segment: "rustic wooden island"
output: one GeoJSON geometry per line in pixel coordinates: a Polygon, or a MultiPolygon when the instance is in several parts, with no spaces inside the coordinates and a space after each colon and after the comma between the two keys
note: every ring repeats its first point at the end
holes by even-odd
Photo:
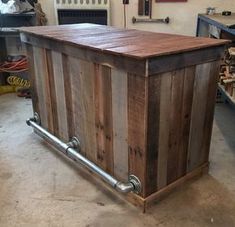
{"type": "Polygon", "coordinates": [[[141,181],[141,190],[139,195],[130,192],[126,198],[144,208],[151,203],[186,180],[206,172],[208,168],[208,161],[218,76],[220,63],[226,41],[222,40],[155,33],[133,30],[127,30],[104,26],[88,24],[73,25],[21,28],[21,40],[25,43],[30,63],[31,78],[33,97],[33,109],[40,117],[40,123],[42,127],[63,141],[68,141],[75,136],[79,139],[81,154],[111,175],[122,181],[128,181],[129,174],[135,176],[141,181]]]}

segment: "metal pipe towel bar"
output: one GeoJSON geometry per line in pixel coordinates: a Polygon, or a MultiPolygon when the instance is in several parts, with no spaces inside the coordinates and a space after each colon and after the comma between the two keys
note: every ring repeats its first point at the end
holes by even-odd
{"type": "Polygon", "coordinates": [[[87,159],[79,153],[80,148],[80,144],[79,140],[75,137],[72,138],[70,142],[66,143],[65,143],[56,137],[40,126],[40,119],[39,114],[35,113],[33,118],[31,118],[26,121],[27,125],[32,127],[38,134],[40,136],[54,146],[65,155],[77,163],[79,163],[102,178],[105,182],[112,186],[113,188],[122,193],[126,193],[133,192],[137,194],[141,192],[141,183],[139,179],[135,176],[130,174],[128,182],[123,182],[119,181],[112,176],[107,173],[96,165],[87,159]],[[74,149],[76,148],[77,150],[74,149]]]}

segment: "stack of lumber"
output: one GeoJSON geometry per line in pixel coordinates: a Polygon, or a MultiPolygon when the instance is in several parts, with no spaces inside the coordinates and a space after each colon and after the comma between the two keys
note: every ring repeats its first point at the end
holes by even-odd
{"type": "Polygon", "coordinates": [[[220,79],[220,84],[223,85],[226,91],[231,97],[235,97],[235,59],[235,47],[230,47],[232,48],[229,48],[225,57],[224,66],[223,64],[221,68],[220,79]]]}

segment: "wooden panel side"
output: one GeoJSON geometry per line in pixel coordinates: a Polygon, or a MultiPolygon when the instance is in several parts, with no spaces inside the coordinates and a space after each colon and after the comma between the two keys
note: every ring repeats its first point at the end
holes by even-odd
{"type": "Polygon", "coordinates": [[[111,79],[111,68],[106,66],[95,64],[95,117],[96,131],[97,153],[97,163],[105,170],[109,173],[113,175],[113,138],[112,121],[113,123],[112,114],[112,102],[111,79]]]}
{"type": "Polygon", "coordinates": [[[114,176],[121,180],[128,181],[128,141],[127,143],[128,135],[128,119],[127,112],[128,108],[127,97],[127,73],[123,71],[116,69],[112,69],[112,99],[113,121],[113,148],[114,172],[114,176]]]}
{"type": "Polygon", "coordinates": [[[54,76],[55,88],[55,93],[57,106],[58,122],[58,134],[59,138],[65,141],[69,140],[68,132],[67,115],[65,97],[64,83],[63,68],[62,54],[58,52],[52,51],[52,60],[54,76]]]}
{"type": "Polygon", "coordinates": [[[146,173],[145,177],[147,187],[145,192],[147,196],[151,194],[157,190],[157,185],[158,165],[159,143],[161,143],[158,138],[159,138],[159,133],[160,105],[160,96],[165,94],[161,94],[161,88],[160,90],[161,85],[161,81],[162,77],[158,74],[157,76],[149,78],[148,81],[148,103],[147,130],[147,142],[146,165],[146,173]]]}
{"type": "Polygon", "coordinates": [[[200,165],[200,157],[202,157],[204,151],[202,149],[204,133],[204,126],[206,117],[207,105],[207,99],[209,82],[210,78],[209,74],[213,63],[206,63],[196,66],[196,70],[194,87],[193,96],[193,101],[190,128],[189,150],[187,160],[188,158],[187,168],[187,172],[191,171],[195,168],[200,165]]]}
{"type": "Polygon", "coordinates": [[[147,196],[146,195],[146,188],[147,186],[145,182],[146,170],[146,132],[147,110],[147,105],[146,107],[147,99],[147,78],[146,78],[131,74],[128,74],[128,132],[129,166],[129,173],[133,174],[139,178],[142,184],[142,192],[139,194],[143,197],[147,196]]]}

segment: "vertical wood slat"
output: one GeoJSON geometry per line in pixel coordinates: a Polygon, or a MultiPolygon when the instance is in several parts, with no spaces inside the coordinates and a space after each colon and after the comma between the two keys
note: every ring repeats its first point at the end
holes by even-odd
{"type": "Polygon", "coordinates": [[[114,172],[114,176],[121,180],[128,181],[128,141],[127,143],[128,135],[128,126],[127,128],[128,122],[127,109],[128,105],[127,100],[127,73],[123,71],[116,69],[112,69],[112,90],[112,100],[113,122],[113,150],[114,172]]]}
{"type": "Polygon", "coordinates": [[[72,100],[69,105],[69,121],[68,125],[72,128],[70,133],[75,136],[80,140],[81,144],[81,153],[89,159],[94,162],[96,162],[96,146],[95,123],[95,115],[94,92],[94,82],[95,78],[94,71],[94,64],[90,62],[85,61],[71,57],[67,57],[67,74],[70,78],[70,94],[67,98],[72,100]]]}
{"type": "Polygon", "coordinates": [[[30,90],[32,98],[33,111],[39,113],[39,108],[38,91],[36,79],[35,64],[34,59],[34,55],[33,46],[29,44],[25,44],[26,50],[27,50],[27,54],[29,65],[29,72],[30,86],[30,90]]]}
{"type": "Polygon", "coordinates": [[[69,71],[69,58],[67,55],[63,54],[62,55],[62,60],[63,72],[64,90],[65,99],[66,113],[67,119],[63,119],[66,120],[67,120],[68,138],[71,139],[74,135],[75,137],[74,130],[74,120],[72,116],[73,112],[74,112],[73,109],[72,101],[73,103],[71,88],[72,87],[71,80],[71,75],[69,71]]]}
{"type": "Polygon", "coordinates": [[[50,97],[48,85],[47,81],[48,75],[47,69],[46,58],[45,49],[40,48],[34,46],[33,48],[34,60],[32,60],[38,64],[34,64],[35,80],[37,88],[36,87],[38,99],[38,107],[42,126],[46,128],[47,129],[51,130],[51,123],[49,115],[51,114],[50,105],[50,97]]]}
{"type": "Polygon", "coordinates": [[[181,120],[181,130],[180,135],[181,135],[179,143],[179,154],[178,165],[177,178],[179,178],[185,175],[187,171],[187,164],[188,146],[189,142],[190,124],[191,115],[193,98],[193,93],[195,74],[196,66],[191,66],[193,67],[185,68],[185,71],[183,81],[183,95],[182,102],[181,117],[180,122],[181,120]]]}
{"type": "Polygon", "coordinates": [[[147,80],[146,78],[131,74],[128,74],[128,139],[129,161],[129,174],[133,174],[139,178],[142,184],[142,192],[139,194],[144,197],[146,194],[146,186],[145,182],[146,170],[146,132],[147,110],[146,112],[147,106],[146,107],[147,99],[147,80]]]}
{"type": "Polygon", "coordinates": [[[59,136],[59,129],[57,105],[56,99],[55,86],[55,82],[54,77],[55,77],[53,69],[53,65],[52,54],[50,50],[46,50],[46,58],[47,64],[48,78],[47,78],[50,90],[51,109],[51,115],[52,117],[50,119],[51,123],[53,126],[53,134],[57,136],[59,136]]]}
{"type": "Polygon", "coordinates": [[[206,113],[203,130],[204,131],[204,135],[202,143],[202,154],[200,158],[200,164],[207,162],[208,162],[209,156],[210,147],[212,131],[213,123],[216,98],[217,91],[220,66],[220,61],[216,61],[212,63],[211,64],[211,68],[209,74],[209,79],[207,96],[206,113]]]}
{"type": "Polygon", "coordinates": [[[195,80],[193,94],[193,102],[190,127],[190,137],[189,146],[188,150],[189,150],[188,156],[187,171],[188,172],[192,171],[195,168],[200,165],[200,158],[202,155],[203,150],[202,147],[203,143],[202,142],[205,135],[204,132],[204,126],[206,117],[207,107],[207,100],[209,81],[210,78],[209,75],[212,65],[211,63],[207,63],[196,66],[195,80]]]}
{"type": "Polygon", "coordinates": [[[181,125],[182,127],[181,116],[182,107],[183,99],[182,101],[183,95],[183,85],[184,73],[184,69],[180,70],[179,70],[172,72],[172,77],[171,98],[171,102],[170,106],[171,110],[170,113],[170,121],[169,142],[168,144],[169,148],[168,152],[167,173],[167,182],[168,184],[172,182],[177,179],[178,166],[180,150],[179,148],[181,139],[181,125]]]}
{"type": "Polygon", "coordinates": [[[151,194],[156,191],[157,187],[158,161],[159,147],[159,143],[162,143],[158,140],[159,136],[159,129],[160,125],[159,124],[160,110],[159,105],[160,107],[160,99],[162,94],[160,93],[161,89],[161,81],[162,77],[157,75],[158,76],[148,78],[148,97],[147,104],[148,108],[147,125],[147,142],[146,165],[146,171],[145,178],[147,187],[145,192],[147,196],[151,194]]]}
{"type": "Polygon", "coordinates": [[[170,113],[171,109],[169,108],[171,104],[171,95],[172,77],[171,73],[166,73],[161,75],[162,79],[161,80],[161,84],[160,93],[165,95],[161,95],[160,100],[159,127],[159,138],[159,142],[158,163],[158,170],[157,179],[158,185],[157,190],[161,189],[167,185],[167,171],[168,149],[169,136],[170,128],[170,113]]]}
{"type": "Polygon", "coordinates": [[[59,136],[61,140],[68,141],[69,139],[68,132],[67,115],[65,97],[64,82],[62,54],[58,52],[52,51],[53,69],[54,74],[55,90],[57,107],[59,136]]]}
{"type": "Polygon", "coordinates": [[[113,174],[113,138],[112,121],[113,123],[112,116],[112,102],[111,79],[111,68],[101,65],[95,64],[95,117],[96,131],[97,153],[97,162],[100,166],[111,174],[113,174]]]}

